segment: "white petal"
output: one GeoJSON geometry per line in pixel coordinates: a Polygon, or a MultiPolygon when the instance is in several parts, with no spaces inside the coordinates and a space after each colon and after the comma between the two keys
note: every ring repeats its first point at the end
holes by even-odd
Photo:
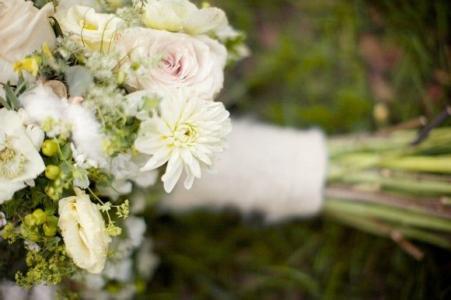
{"type": "Polygon", "coordinates": [[[169,161],[167,166],[166,171],[162,178],[162,180],[164,184],[165,192],[170,193],[178,181],[182,173],[183,169],[183,165],[182,160],[181,160],[179,155],[173,155],[169,161]]]}
{"type": "Polygon", "coordinates": [[[141,168],[141,171],[150,171],[155,169],[161,166],[167,162],[169,158],[170,152],[171,151],[167,148],[163,148],[163,149],[155,153],[150,160],[146,163],[144,167],[141,168]]]}

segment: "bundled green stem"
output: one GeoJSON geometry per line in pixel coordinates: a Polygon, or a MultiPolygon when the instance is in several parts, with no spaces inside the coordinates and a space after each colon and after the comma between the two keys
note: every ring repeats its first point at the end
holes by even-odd
{"type": "Polygon", "coordinates": [[[325,214],[347,224],[372,233],[390,237],[397,242],[407,251],[416,257],[421,258],[421,251],[408,241],[409,239],[421,241],[451,250],[451,128],[439,128],[432,131],[428,139],[418,145],[411,145],[416,135],[415,131],[403,130],[384,135],[368,136],[358,136],[334,139],[329,142],[330,156],[330,166],[326,193],[325,214]]]}

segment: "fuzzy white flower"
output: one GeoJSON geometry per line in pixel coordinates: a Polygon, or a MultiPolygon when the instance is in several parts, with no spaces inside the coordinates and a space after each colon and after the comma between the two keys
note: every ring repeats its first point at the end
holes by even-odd
{"type": "Polygon", "coordinates": [[[119,30],[125,25],[124,21],[113,14],[109,14],[97,13],[93,8],[79,5],[75,5],[57,15],[58,20],[64,33],[69,35],[76,40],[92,50],[108,51],[112,46],[119,30]]]}
{"type": "Polygon", "coordinates": [[[194,35],[205,34],[213,32],[227,24],[227,19],[225,13],[220,9],[213,7],[197,8],[194,4],[187,0],[150,0],[145,4],[142,20],[145,25],[151,28],[178,32],[185,32],[194,35]]]}
{"type": "Polygon", "coordinates": [[[79,163],[82,159],[78,156],[82,156],[85,161],[97,167],[105,167],[107,163],[106,155],[103,150],[102,143],[105,137],[101,132],[101,127],[93,112],[86,107],[79,103],[72,103],[65,99],[59,98],[49,87],[42,85],[38,85],[33,89],[26,92],[19,97],[19,101],[28,115],[31,122],[41,125],[43,127],[51,120],[54,128],[50,131],[50,135],[57,135],[69,130],[72,134],[71,138],[77,151],[76,158],[79,163]]]}
{"type": "Polygon", "coordinates": [[[224,72],[227,56],[226,48],[218,42],[205,36],[194,37],[181,33],[174,33],[142,28],[130,28],[123,32],[117,42],[117,49],[128,56],[129,60],[122,66],[127,74],[126,82],[134,90],[147,90],[158,92],[164,89],[189,89],[205,99],[211,99],[223,88],[224,72]],[[139,66],[138,70],[134,71],[135,64],[139,66]]]}
{"type": "Polygon", "coordinates": [[[38,124],[42,124],[51,119],[57,121],[63,119],[64,112],[66,108],[65,103],[53,92],[51,88],[40,84],[34,88],[24,93],[19,97],[19,101],[24,110],[27,114],[30,122],[34,122],[38,124]]]}
{"type": "Polygon", "coordinates": [[[97,120],[94,113],[86,107],[79,104],[70,103],[67,107],[65,113],[66,122],[70,125],[72,135],[71,137],[76,147],[78,152],[86,156],[87,159],[95,162],[98,167],[105,167],[107,163],[107,156],[103,149],[103,145],[102,144],[105,139],[105,137],[101,131],[101,125],[97,120]]]}
{"type": "Polygon", "coordinates": [[[0,109],[0,204],[11,199],[15,192],[25,187],[27,182],[31,181],[44,171],[45,167],[44,162],[32,142],[33,138],[28,135],[19,113],[5,109],[0,109]]]}
{"type": "Polygon", "coordinates": [[[46,42],[49,46],[53,46],[55,42],[55,36],[48,20],[53,11],[53,4],[47,4],[41,9],[36,8],[31,1],[17,0],[0,0],[0,7],[0,82],[13,81],[17,81],[17,75],[13,70],[13,64],[17,61],[30,54],[41,47],[46,42]]]}
{"type": "Polygon", "coordinates": [[[166,171],[162,178],[166,192],[171,192],[184,170],[186,174],[184,185],[188,190],[192,186],[195,178],[200,178],[202,167],[211,166],[214,155],[224,150],[226,137],[231,130],[231,124],[228,113],[222,103],[203,100],[197,97],[191,97],[180,91],[164,98],[159,107],[159,112],[154,114],[150,119],[142,123],[135,144],[136,150],[153,156],[141,170],[154,170],[167,163],[166,171]]]}
{"type": "Polygon", "coordinates": [[[97,206],[91,202],[89,196],[80,190],[76,190],[77,195],[59,200],[59,220],[58,225],[61,230],[67,252],[77,266],[88,271],[88,272],[98,274],[104,269],[108,251],[108,247],[111,239],[106,232],[105,223],[103,218],[97,206]]]}

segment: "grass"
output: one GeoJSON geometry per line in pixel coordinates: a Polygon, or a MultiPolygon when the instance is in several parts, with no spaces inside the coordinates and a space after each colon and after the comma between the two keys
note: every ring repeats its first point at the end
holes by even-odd
{"type": "Polygon", "coordinates": [[[309,221],[291,221],[280,224],[267,225],[256,215],[243,218],[231,210],[217,214],[199,211],[188,214],[176,216],[155,213],[150,224],[151,234],[155,241],[156,251],[160,256],[161,264],[142,299],[172,299],[176,298],[187,299],[381,299],[445,299],[450,297],[451,289],[447,275],[451,269],[449,261],[449,252],[426,245],[419,245],[426,255],[422,261],[417,261],[391,240],[363,233],[326,219],[309,221]]]}

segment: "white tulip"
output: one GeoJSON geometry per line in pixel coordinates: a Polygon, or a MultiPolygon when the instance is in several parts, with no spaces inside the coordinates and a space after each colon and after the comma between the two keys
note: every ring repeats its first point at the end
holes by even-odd
{"type": "Polygon", "coordinates": [[[91,273],[98,274],[104,269],[108,251],[108,247],[111,239],[106,232],[105,223],[103,218],[97,206],[91,202],[89,196],[80,190],[76,190],[77,195],[59,200],[59,214],[60,216],[58,225],[62,234],[67,252],[77,266],[91,273]]]}
{"type": "Polygon", "coordinates": [[[4,83],[8,80],[14,82],[17,80],[17,75],[13,70],[13,65],[16,61],[21,59],[30,54],[34,51],[40,49],[45,42],[51,47],[55,44],[55,36],[49,22],[48,17],[53,13],[53,7],[50,3],[46,5],[41,9],[34,7],[32,1],[16,0],[0,0],[0,82],[4,83]]]}
{"type": "MultiPolygon", "coordinates": [[[[45,168],[44,163],[33,143],[33,139],[36,140],[34,136],[29,136],[20,116],[17,112],[4,109],[0,109],[0,204],[12,198],[15,192],[26,187],[26,182],[30,182],[43,172],[45,168]]],[[[40,135],[40,132],[32,131],[32,134],[40,135]]]]}

